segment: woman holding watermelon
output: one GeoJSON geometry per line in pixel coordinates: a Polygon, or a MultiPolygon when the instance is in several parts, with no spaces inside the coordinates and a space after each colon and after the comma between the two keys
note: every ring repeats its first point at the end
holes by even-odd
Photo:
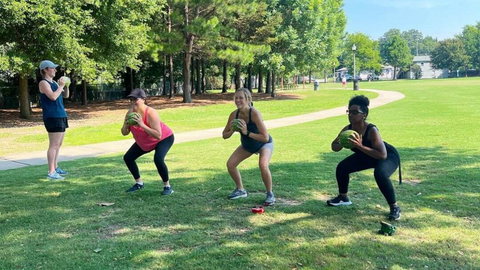
{"type": "MultiPolygon", "coordinates": [[[[344,127],[332,143],[331,147],[333,151],[337,152],[345,148],[350,148],[354,153],[339,163],[336,169],[336,176],[340,194],[336,197],[327,201],[328,206],[340,206],[352,204],[347,195],[348,191],[349,179],[350,173],[356,172],[371,168],[374,168],[374,176],[380,190],[386,199],[390,207],[389,219],[396,220],[400,219],[401,211],[396,201],[394,188],[389,178],[400,165],[400,158],[396,149],[389,144],[383,141],[376,126],[366,121],[369,111],[368,107],[370,102],[366,96],[358,95],[350,99],[347,112],[350,124],[344,127]],[[352,130],[356,132],[348,138],[347,142],[341,141],[341,134],[348,130],[352,130]]],[[[399,170],[401,180],[401,173],[399,170]]]]}
{"type": "Polygon", "coordinates": [[[127,166],[136,182],[127,192],[132,192],[144,188],[144,184],[140,175],[138,167],[136,163],[136,159],[145,154],[155,150],[154,161],[158,172],[164,184],[164,189],[161,195],[169,195],[174,192],[170,185],[168,169],[165,163],[165,157],[174,142],[174,136],[172,130],[160,120],[158,113],[152,108],[145,104],[146,94],[142,89],[134,89],[128,97],[130,98],[131,106],[126,115],[124,123],[121,129],[122,134],[125,136],[132,132],[135,142],[124,156],[124,160],[127,166]]]}
{"type": "Polygon", "coordinates": [[[39,67],[42,78],[39,83],[40,98],[42,109],[43,121],[49,137],[49,145],[47,153],[48,169],[47,178],[51,180],[63,180],[67,172],[61,169],[58,165],[58,161],[59,151],[64,139],[66,128],[68,128],[68,121],[66,111],[64,107],[62,93],[66,91],[67,93],[66,97],[68,97],[68,89],[65,85],[65,77],[59,78],[58,83],[53,80],[56,74],[56,69],[58,65],[49,60],[45,60],[40,63],[39,67]]]}
{"type": "Polygon", "coordinates": [[[271,205],[275,203],[275,198],[272,189],[272,179],[269,167],[270,160],[273,153],[273,142],[272,138],[268,133],[267,129],[264,123],[260,112],[252,106],[252,97],[250,92],[247,88],[243,88],[236,91],[234,96],[237,109],[231,113],[222,134],[224,139],[230,138],[236,130],[241,134],[241,144],[232,154],[227,162],[228,171],[235,183],[236,188],[228,197],[230,200],[247,197],[247,193],[243,186],[242,179],[237,167],[241,162],[254,154],[259,154],[259,163],[262,179],[267,189],[265,205],[271,205]]]}

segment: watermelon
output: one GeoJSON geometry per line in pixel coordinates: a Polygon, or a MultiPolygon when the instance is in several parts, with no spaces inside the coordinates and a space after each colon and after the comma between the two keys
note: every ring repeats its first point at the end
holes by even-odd
{"type": "Polygon", "coordinates": [[[349,138],[354,138],[354,137],[358,138],[360,137],[358,133],[356,131],[352,130],[345,130],[347,131],[343,131],[339,136],[339,142],[342,147],[349,149],[353,148],[353,146],[349,140],[349,138]]]}
{"type": "Polygon", "coordinates": [[[233,131],[241,132],[239,131],[241,131],[240,126],[240,119],[234,119],[233,122],[232,127],[233,131]]]}
{"type": "Polygon", "coordinates": [[[130,125],[135,125],[138,123],[135,120],[135,116],[138,115],[139,117],[139,114],[134,112],[135,113],[129,113],[127,116],[127,124],[130,125]]]}
{"type": "Polygon", "coordinates": [[[71,81],[69,77],[63,76],[65,84],[65,87],[69,87],[69,86],[71,83],[71,81]]]}

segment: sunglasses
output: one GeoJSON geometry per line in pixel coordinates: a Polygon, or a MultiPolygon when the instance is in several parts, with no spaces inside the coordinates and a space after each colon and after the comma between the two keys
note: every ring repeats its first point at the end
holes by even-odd
{"type": "Polygon", "coordinates": [[[139,98],[130,98],[131,103],[132,102],[136,102],[139,98]]]}
{"type": "Polygon", "coordinates": [[[346,110],[346,114],[349,115],[353,115],[355,116],[361,113],[363,113],[361,114],[365,113],[359,110],[346,110]]]}

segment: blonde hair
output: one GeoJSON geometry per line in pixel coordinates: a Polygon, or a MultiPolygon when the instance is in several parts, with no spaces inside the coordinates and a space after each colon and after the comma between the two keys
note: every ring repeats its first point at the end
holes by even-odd
{"type": "Polygon", "coordinates": [[[241,88],[237,90],[236,91],[234,97],[235,100],[235,96],[239,93],[243,93],[244,97],[247,101],[247,105],[248,104],[253,107],[252,95],[250,91],[246,88],[241,88]]]}

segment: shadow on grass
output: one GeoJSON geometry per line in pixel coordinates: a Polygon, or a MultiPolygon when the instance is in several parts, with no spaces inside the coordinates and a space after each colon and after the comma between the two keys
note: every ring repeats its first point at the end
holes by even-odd
{"type": "Polygon", "coordinates": [[[405,184],[398,186],[396,173],[392,176],[398,199],[404,214],[401,221],[395,223],[399,230],[393,238],[377,235],[380,220],[384,220],[389,209],[373,178],[373,170],[353,174],[350,186],[352,206],[339,208],[325,206],[325,199],[338,193],[334,174],[336,165],[347,153],[321,153],[316,161],[292,163],[274,161],[271,165],[277,204],[267,209],[264,215],[251,215],[250,208],[263,202],[265,195],[258,168],[241,170],[245,186],[249,192],[249,198],[233,201],[225,199],[234,186],[225,168],[217,165],[207,168],[192,169],[176,160],[170,174],[175,193],[171,196],[160,196],[162,185],[150,157],[140,158],[139,163],[147,188],[132,194],[124,192],[133,182],[120,156],[95,158],[69,162],[71,181],[51,182],[44,180],[44,166],[1,172],[8,181],[0,181],[1,237],[5,258],[0,265],[2,269],[18,268],[33,268],[62,269],[76,267],[87,269],[222,269],[229,268],[288,269],[304,267],[333,269],[342,268],[380,268],[396,266],[417,269],[426,265],[433,269],[473,269],[480,266],[474,250],[474,244],[463,239],[478,231],[478,196],[480,172],[478,165],[479,155],[436,148],[400,148],[405,184]],[[101,207],[96,204],[103,202],[116,202],[112,207],[101,207]],[[435,230],[442,236],[435,237],[435,230]],[[451,235],[447,231],[459,231],[451,235]]]}

